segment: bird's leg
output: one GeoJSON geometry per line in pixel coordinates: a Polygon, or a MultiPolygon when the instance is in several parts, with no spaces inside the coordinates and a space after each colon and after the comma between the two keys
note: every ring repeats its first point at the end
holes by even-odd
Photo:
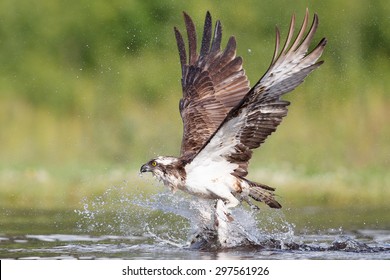
{"type": "MultiPolygon", "coordinates": [[[[229,234],[231,231],[231,223],[234,220],[223,199],[217,199],[213,209],[214,210],[212,214],[210,213],[213,219],[213,223],[211,227],[209,227],[205,224],[201,225],[200,231],[196,232],[191,239],[190,246],[195,249],[204,248],[218,248],[225,245],[229,238],[229,234]]],[[[199,212],[202,220],[205,216],[208,221],[208,213],[199,212]]]]}
{"type": "Polygon", "coordinates": [[[237,193],[236,192],[235,197],[241,204],[243,201],[245,202],[250,206],[251,210],[256,211],[260,210],[260,209],[257,205],[253,204],[250,198],[247,194],[241,193],[237,193]]]}
{"type": "Polygon", "coordinates": [[[216,228],[222,223],[226,223],[234,221],[234,220],[229,210],[228,210],[226,205],[222,200],[218,199],[216,202],[215,209],[214,224],[216,228]]]}
{"type": "Polygon", "coordinates": [[[230,237],[230,235],[232,228],[232,223],[234,219],[233,218],[230,213],[226,207],[225,203],[220,199],[219,198],[216,202],[215,208],[214,219],[214,226],[216,234],[216,239],[219,245],[217,246],[225,247],[230,237]]]}

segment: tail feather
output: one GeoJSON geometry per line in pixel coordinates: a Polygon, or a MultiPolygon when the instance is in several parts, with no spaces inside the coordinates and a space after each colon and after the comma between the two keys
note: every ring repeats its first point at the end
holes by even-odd
{"type": "Polygon", "coordinates": [[[275,189],[266,185],[265,185],[258,183],[253,182],[246,179],[245,178],[246,181],[249,185],[249,196],[255,200],[257,201],[266,203],[269,207],[274,208],[279,208],[283,207],[275,200],[274,196],[276,196],[272,193],[275,189]]]}

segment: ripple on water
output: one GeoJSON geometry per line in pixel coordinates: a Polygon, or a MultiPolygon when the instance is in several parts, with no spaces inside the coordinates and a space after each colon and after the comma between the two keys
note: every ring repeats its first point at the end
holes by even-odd
{"type": "Polygon", "coordinates": [[[365,229],[354,231],[335,229],[324,230],[320,232],[307,229],[297,231],[292,223],[288,222],[281,210],[272,211],[265,209],[259,213],[244,207],[239,207],[232,210],[234,221],[229,225],[232,238],[223,246],[213,246],[213,231],[206,232],[205,228],[210,228],[210,214],[215,207],[211,201],[193,199],[186,196],[165,192],[152,195],[126,196],[126,191],[120,188],[110,188],[102,195],[90,201],[83,201],[83,209],[76,211],[77,221],[76,228],[69,229],[69,233],[59,234],[33,234],[12,236],[0,233],[0,254],[1,258],[46,259],[95,259],[108,258],[131,259],[299,259],[390,259],[390,230],[365,229]],[[205,243],[198,243],[196,247],[191,243],[198,234],[205,239],[205,243]]]}

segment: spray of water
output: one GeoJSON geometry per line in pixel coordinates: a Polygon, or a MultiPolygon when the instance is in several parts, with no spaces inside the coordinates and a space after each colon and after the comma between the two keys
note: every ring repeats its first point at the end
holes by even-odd
{"type": "Polygon", "coordinates": [[[185,194],[173,194],[168,191],[160,192],[152,195],[139,192],[138,196],[130,193],[128,184],[124,182],[121,186],[110,187],[101,195],[92,199],[83,199],[82,204],[82,210],[76,210],[80,217],[78,228],[84,232],[97,235],[102,234],[128,236],[137,236],[150,244],[168,244],[173,246],[200,249],[206,248],[210,249],[223,247],[228,248],[242,246],[269,246],[269,244],[281,246],[284,244],[291,243],[294,237],[294,225],[288,223],[280,210],[267,209],[256,211],[241,206],[233,209],[231,213],[235,220],[225,225],[228,227],[224,244],[219,244],[214,225],[215,201],[199,199],[185,194]]]}
{"type": "Polygon", "coordinates": [[[376,252],[389,251],[390,249],[379,246],[369,246],[350,236],[344,235],[342,229],[338,229],[336,237],[333,232],[319,237],[325,238],[322,242],[317,235],[314,240],[308,235],[294,235],[295,226],[286,220],[282,210],[277,210],[264,207],[258,211],[242,206],[237,207],[231,210],[232,221],[223,224],[223,214],[218,228],[215,228],[216,206],[215,201],[201,199],[182,193],[173,194],[167,190],[153,194],[148,193],[125,182],[121,185],[110,187],[101,195],[91,199],[83,199],[81,210],[76,210],[80,218],[77,226],[81,232],[96,236],[107,235],[129,238],[138,242],[132,248],[153,248],[153,253],[157,248],[209,250],[215,250],[233,248],[254,248],[265,250],[291,251],[292,250],[318,252],[328,251],[337,252],[376,252]]]}

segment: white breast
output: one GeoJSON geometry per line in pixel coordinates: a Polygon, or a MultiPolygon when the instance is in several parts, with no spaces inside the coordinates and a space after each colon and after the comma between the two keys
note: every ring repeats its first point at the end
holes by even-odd
{"type": "Polygon", "coordinates": [[[193,194],[201,196],[207,198],[219,198],[224,197],[232,192],[234,183],[236,179],[230,174],[234,169],[236,165],[229,162],[225,160],[221,160],[217,162],[213,161],[210,159],[205,159],[200,166],[198,163],[201,161],[192,162],[185,167],[187,176],[186,177],[186,191],[193,194]]]}

